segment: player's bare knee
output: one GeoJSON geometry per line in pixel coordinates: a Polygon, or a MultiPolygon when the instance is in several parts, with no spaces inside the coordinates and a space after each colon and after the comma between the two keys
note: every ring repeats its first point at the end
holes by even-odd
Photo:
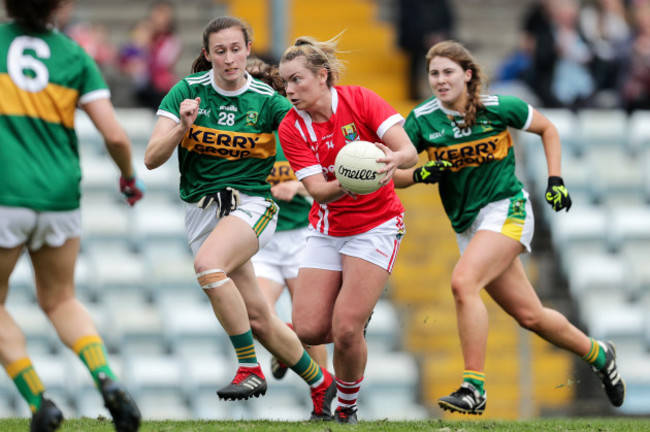
{"type": "Polygon", "coordinates": [[[254,318],[249,316],[249,320],[252,332],[255,338],[259,340],[263,341],[267,340],[269,334],[272,328],[269,320],[266,320],[258,316],[254,318]]]}
{"type": "Polygon", "coordinates": [[[220,269],[210,269],[197,273],[197,279],[200,286],[205,290],[217,288],[231,280],[227,275],[225,271],[220,269]]]}
{"type": "Polygon", "coordinates": [[[456,301],[461,301],[468,295],[475,292],[472,281],[470,279],[460,272],[453,272],[451,280],[451,288],[453,296],[456,301]]]}
{"type": "Polygon", "coordinates": [[[63,295],[54,296],[50,295],[46,296],[41,295],[37,295],[37,301],[39,306],[45,315],[49,316],[53,313],[60,307],[67,302],[74,298],[74,294],[61,294],[63,295]]]}
{"type": "Polygon", "coordinates": [[[363,333],[362,328],[359,328],[351,323],[347,324],[343,323],[338,323],[340,324],[334,326],[333,329],[334,344],[342,349],[346,349],[346,347],[350,347],[355,346],[358,344],[360,338],[363,338],[363,333]]]}
{"type": "Polygon", "coordinates": [[[327,329],[320,330],[316,327],[312,325],[306,324],[305,325],[297,324],[294,320],[294,330],[301,342],[305,344],[312,345],[319,345],[325,342],[326,337],[327,339],[327,329]]]}
{"type": "Polygon", "coordinates": [[[514,315],[515,319],[521,327],[527,330],[537,333],[541,326],[541,315],[535,313],[531,311],[525,311],[519,312],[514,315]]]}

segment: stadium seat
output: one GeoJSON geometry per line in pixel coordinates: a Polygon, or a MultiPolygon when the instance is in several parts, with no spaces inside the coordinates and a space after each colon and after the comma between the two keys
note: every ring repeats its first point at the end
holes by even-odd
{"type": "Polygon", "coordinates": [[[388,352],[398,349],[399,339],[399,319],[396,311],[390,301],[381,298],[375,307],[370,323],[367,328],[366,338],[369,351],[375,353],[388,352]]]}
{"type": "MultiPolygon", "coordinates": [[[[563,108],[540,108],[539,111],[553,123],[557,129],[559,133],[563,149],[565,149],[574,156],[577,155],[580,150],[580,146],[578,142],[578,127],[577,129],[578,120],[576,114],[569,109],[563,108]]],[[[542,141],[538,139],[540,146],[542,141]]]]}
{"type": "MultiPolygon", "coordinates": [[[[623,295],[615,292],[616,287],[612,285],[610,293],[599,293],[581,298],[581,315],[591,337],[601,340],[610,340],[623,343],[642,343],[644,335],[644,327],[646,311],[639,305],[627,302],[623,295]]],[[[623,353],[617,353],[623,358],[623,353]]]]}
{"type": "Polygon", "coordinates": [[[111,330],[116,342],[114,348],[119,350],[123,355],[134,355],[138,354],[159,355],[164,355],[168,350],[166,343],[166,339],[162,332],[163,327],[162,323],[164,319],[155,305],[151,304],[132,303],[120,302],[119,306],[114,306],[114,313],[111,314],[113,324],[111,330]]]}
{"type": "Polygon", "coordinates": [[[186,399],[177,390],[167,389],[157,389],[153,390],[144,390],[137,396],[136,401],[143,417],[148,420],[187,420],[191,418],[191,410],[186,399]]]}
{"type": "Polygon", "coordinates": [[[410,354],[403,352],[395,351],[369,356],[366,368],[363,386],[365,392],[377,392],[385,394],[390,394],[403,391],[408,393],[413,391],[419,381],[419,373],[417,364],[414,359],[410,354]]]}
{"type": "MultiPolygon", "coordinates": [[[[612,147],[610,148],[591,151],[586,155],[586,161],[590,168],[592,175],[590,181],[597,194],[597,201],[608,207],[615,207],[644,204],[646,196],[645,189],[646,179],[645,166],[643,158],[630,156],[620,147],[612,147]]],[[[566,168],[567,172],[575,167],[566,168]]]]}
{"type": "Polygon", "coordinates": [[[26,252],[23,252],[19,258],[9,279],[9,291],[7,304],[11,304],[16,302],[21,303],[29,303],[35,301],[35,292],[33,272],[29,256],[26,252]]]}
{"type": "Polygon", "coordinates": [[[133,229],[132,218],[132,214],[125,203],[121,202],[116,186],[116,192],[91,193],[85,194],[82,198],[81,208],[82,228],[82,240],[84,244],[89,244],[96,241],[109,241],[114,242],[117,240],[124,242],[129,242],[132,238],[133,229]]]}
{"type": "Polygon", "coordinates": [[[650,364],[650,353],[641,351],[626,351],[622,352],[617,345],[618,365],[619,372],[626,381],[626,399],[624,404],[618,409],[622,413],[629,415],[647,415],[650,402],[650,370],[647,365],[650,364]]]}
{"type": "MultiPolygon", "coordinates": [[[[650,255],[650,242],[638,242],[634,240],[622,243],[619,253],[628,264],[631,272],[628,276],[631,291],[629,297],[634,300],[647,297],[650,293],[650,267],[648,264],[648,258],[650,255]]],[[[650,302],[646,304],[650,307],[650,302]]]]}
{"type": "Polygon", "coordinates": [[[183,244],[187,243],[185,231],[185,213],[183,205],[178,198],[172,199],[167,195],[158,193],[149,195],[134,207],[133,231],[137,244],[148,241],[167,240],[173,240],[183,244]]]}
{"type": "Polygon", "coordinates": [[[636,244],[644,245],[650,243],[650,206],[642,205],[631,206],[631,204],[626,206],[619,206],[615,207],[610,210],[609,223],[610,227],[609,231],[611,247],[615,250],[636,244]]]}
{"type": "Polygon", "coordinates": [[[234,420],[248,420],[251,416],[249,410],[250,400],[246,401],[229,401],[225,402],[218,399],[216,389],[198,389],[192,396],[190,402],[191,411],[193,419],[206,420],[234,420]]]}
{"type": "Polygon", "coordinates": [[[148,282],[146,263],[142,256],[132,250],[129,244],[121,241],[115,242],[93,242],[88,248],[86,252],[95,272],[94,276],[97,282],[97,296],[103,296],[110,292],[120,291],[125,292],[132,291],[147,292],[148,282]]]}
{"type": "Polygon", "coordinates": [[[625,289],[629,272],[628,265],[620,256],[608,253],[584,253],[572,259],[568,273],[569,288],[573,297],[578,300],[601,293],[607,293],[613,290],[624,294],[629,291],[625,289]]]}
{"type": "Polygon", "coordinates": [[[143,392],[161,391],[174,391],[183,395],[182,389],[186,378],[184,370],[185,367],[177,356],[171,355],[132,354],[134,355],[123,355],[123,369],[124,381],[131,391],[137,400],[143,392]]]}
{"type": "Polygon", "coordinates": [[[179,172],[177,151],[175,150],[167,162],[156,168],[151,170],[147,169],[144,165],[144,149],[135,149],[133,156],[134,163],[138,178],[140,178],[145,185],[147,193],[162,193],[167,194],[171,197],[178,199],[179,192],[180,176],[179,172]]]}
{"type": "Polygon", "coordinates": [[[0,418],[8,418],[17,417],[15,410],[12,408],[13,404],[13,399],[12,395],[4,392],[0,384],[0,418]]]}
{"type": "Polygon", "coordinates": [[[185,240],[173,239],[157,240],[141,241],[140,246],[141,254],[147,264],[152,292],[155,301],[160,294],[165,291],[177,292],[181,295],[192,295],[205,297],[196,279],[194,268],[194,258],[185,240]]]}
{"type": "Polygon", "coordinates": [[[82,176],[81,183],[82,191],[86,194],[91,194],[96,192],[110,194],[114,195],[114,199],[119,198],[119,183],[120,173],[111,158],[105,154],[99,154],[92,152],[84,151],[81,156],[81,162],[82,176]]]}
{"type": "Polygon", "coordinates": [[[636,110],[630,114],[629,118],[627,138],[628,136],[627,145],[629,152],[635,155],[639,155],[641,154],[650,147],[650,111],[646,110],[636,110]]]}
{"type": "Polygon", "coordinates": [[[562,253],[566,247],[578,244],[585,246],[590,246],[597,250],[605,249],[607,246],[608,213],[600,206],[586,205],[573,207],[570,212],[560,212],[549,218],[552,242],[556,250],[562,253]]]}
{"type": "Polygon", "coordinates": [[[374,421],[388,420],[393,421],[403,421],[426,420],[429,416],[428,410],[417,403],[418,394],[412,391],[404,391],[391,393],[389,398],[384,392],[368,392],[362,387],[359,398],[359,412],[360,416],[363,420],[374,421]]]}
{"type": "Polygon", "coordinates": [[[58,352],[61,348],[61,343],[54,329],[43,312],[36,303],[15,303],[7,306],[7,310],[24,333],[27,343],[27,347],[30,355],[46,355],[51,353],[58,352]]]}
{"type": "Polygon", "coordinates": [[[577,112],[577,121],[578,141],[581,152],[590,152],[597,148],[601,151],[605,151],[616,148],[621,149],[625,149],[627,143],[628,117],[626,112],[621,109],[582,109],[577,112]]]}
{"type": "Polygon", "coordinates": [[[219,323],[213,311],[207,298],[200,302],[189,298],[186,302],[180,301],[173,303],[166,303],[160,306],[165,318],[163,324],[164,334],[168,339],[167,343],[173,353],[189,353],[193,352],[202,353],[212,353],[227,350],[231,353],[232,348],[227,335],[219,323]]]}
{"type": "Polygon", "coordinates": [[[151,109],[135,108],[121,108],[116,111],[118,121],[122,127],[126,130],[134,148],[138,150],[143,149],[149,141],[154,126],[157,120],[155,113],[151,109]]]}

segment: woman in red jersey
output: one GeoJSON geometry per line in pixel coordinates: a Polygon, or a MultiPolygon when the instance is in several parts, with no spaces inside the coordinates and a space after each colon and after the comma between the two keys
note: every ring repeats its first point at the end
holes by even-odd
{"type": "Polygon", "coordinates": [[[286,83],[286,93],[293,106],[280,125],[279,136],[285,154],[297,176],[314,200],[310,213],[310,231],[299,274],[293,301],[293,323],[300,338],[307,344],[334,343],[333,363],[336,374],[338,404],[336,420],[342,423],[357,423],[356,402],[367,360],[367,348],[363,335],[364,326],[381,295],[393,265],[404,232],[403,207],[394,190],[392,176],[396,169],[411,167],[417,162],[417,155],[402,126],[404,119],[391,106],[370,90],[356,86],[335,86],[341,71],[341,62],[336,57],[336,39],[322,43],[310,37],[301,37],[284,54],[280,62],[280,74],[286,83]],[[341,148],[353,140],[373,141],[387,155],[377,160],[386,164],[379,172],[386,172],[381,188],[370,194],[356,196],[344,190],[334,176],[334,160],[341,148]]]}

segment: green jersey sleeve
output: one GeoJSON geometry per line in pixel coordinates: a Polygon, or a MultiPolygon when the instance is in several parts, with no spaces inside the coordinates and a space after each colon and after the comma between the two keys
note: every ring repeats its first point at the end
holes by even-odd
{"type": "Polygon", "coordinates": [[[519,129],[525,129],[529,126],[532,119],[532,108],[529,104],[515,96],[503,95],[498,96],[499,102],[499,114],[507,125],[519,129]]]}
{"type": "Polygon", "coordinates": [[[172,88],[163,99],[159,107],[159,110],[169,113],[176,117],[177,121],[180,121],[180,105],[183,100],[193,98],[190,87],[185,80],[181,80],[172,87],[172,88]]]}
{"type": "Polygon", "coordinates": [[[422,139],[422,135],[419,124],[413,111],[411,111],[407,117],[405,123],[404,128],[411,141],[416,148],[417,152],[420,153],[426,150],[427,145],[422,139]]]}

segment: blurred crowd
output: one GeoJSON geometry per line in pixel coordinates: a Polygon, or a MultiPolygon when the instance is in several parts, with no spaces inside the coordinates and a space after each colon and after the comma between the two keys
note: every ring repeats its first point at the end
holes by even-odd
{"type": "MultiPolygon", "coordinates": [[[[520,36],[516,47],[500,66],[491,81],[501,89],[510,85],[525,89],[536,97],[538,106],[553,108],[622,108],[629,112],[638,109],[650,109],[650,0],[538,0],[529,7],[520,24],[520,36]]],[[[179,78],[174,71],[183,47],[176,28],[174,3],[167,0],[157,0],[150,4],[147,15],[133,24],[128,41],[120,47],[112,44],[103,24],[96,22],[76,22],[72,19],[75,2],[71,2],[59,13],[59,28],[84,47],[103,69],[115,69],[123,76],[127,76],[133,105],[157,109],[161,99],[179,78]]],[[[423,59],[429,47],[443,39],[456,38],[457,19],[454,2],[449,0],[401,0],[396,2],[396,21],[399,45],[409,58],[408,69],[409,97],[414,100],[421,100],[430,96],[423,59]]]]}
{"type": "Polygon", "coordinates": [[[497,75],[493,80],[501,83],[517,81],[524,84],[538,97],[540,106],[552,108],[622,108],[629,112],[639,109],[650,109],[650,0],[539,0],[530,9],[524,17],[521,27],[521,35],[518,47],[502,65],[497,75]]]}
{"type": "Polygon", "coordinates": [[[108,36],[108,30],[105,25],[99,22],[76,21],[74,17],[75,1],[70,1],[58,12],[57,20],[59,29],[76,41],[91,55],[106,75],[110,76],[112,69],[128,78],[129,92],[132,97],[131,103],[136,106],[157,109],[163,97],[179,79],[175,71],[176,64],[182,52],[183,46],[177,33],[174,4],[170,1],[157,0],[150,4],[147,15],[134,23],[130,29],[127,42],[117,47],[108,36]]]}
{"type": "MultiPolygon", "coordinates": [[[[530,5],[520,24],[520,37],[515,50],[505,59],[492,79],[493,84],[501,89],[507,88],[522,89],[536,97],[538,106],[553,108],[622,108],[630,112],[637,109],[650,109],[650,0],[538,0],[530,5]]],[[[431,96],[426,84],[424,58],[429,46],[445,38],[456,38],[457,23],[454,3],[449,0],[399,0],[396,4],[399,45],[409,57],[409,86],[411,99],[420,100],[431,96]]]]}

